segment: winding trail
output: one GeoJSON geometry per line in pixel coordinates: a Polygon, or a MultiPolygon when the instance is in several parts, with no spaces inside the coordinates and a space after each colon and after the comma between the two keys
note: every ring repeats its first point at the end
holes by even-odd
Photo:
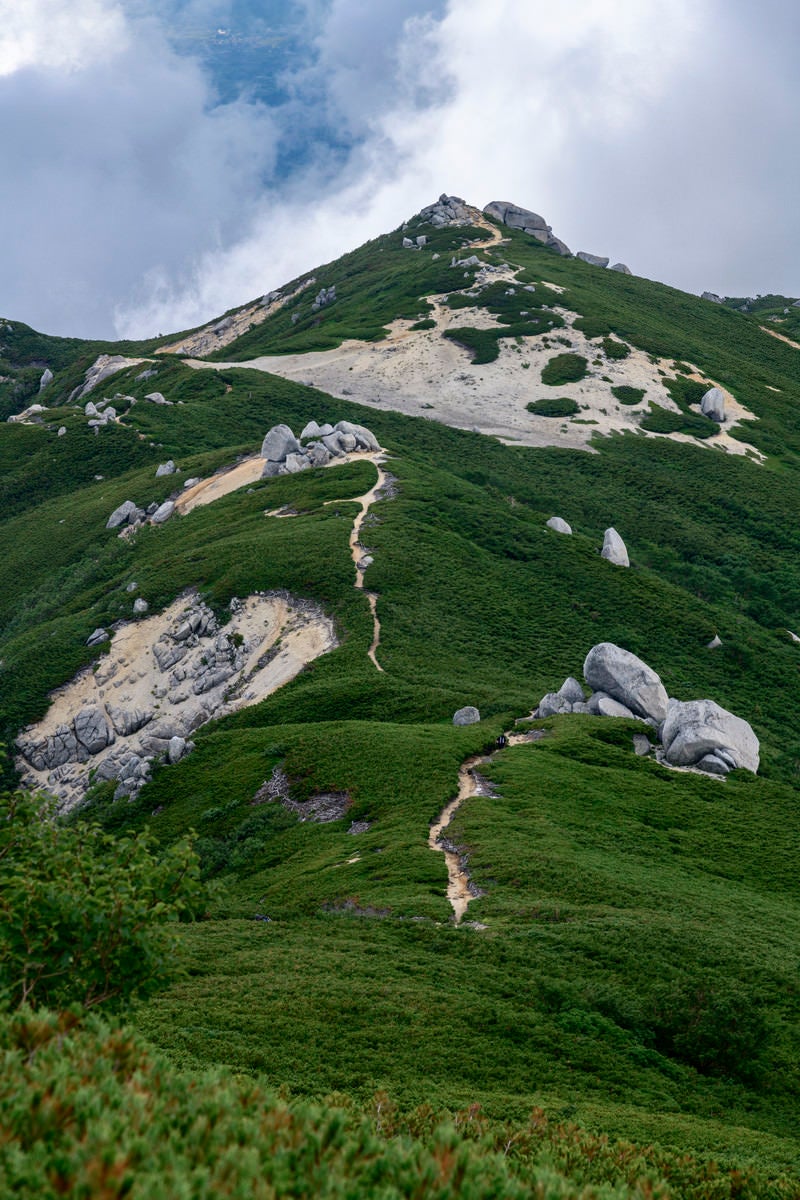
{"type": "Polygon", "coordinates": [[[387,486],[388,478],[382,467],[385,457],[384,452],[364,456],[374,463],[377,473],[377,482],[363,496],[327,501],[325,505],[354,502],[360,504],[360,509],[354,520],[349,540],[350,551],[356,570],[355,588],[364,592],[368,601],[373,621],[373,638],[368,652],[368,656],[378,671],[385,673],[376,656],[380,641],[380,623],[377,613],[377,593],[365,590],[364,575],[369,562],[365,560],[365,548],[360,540],[362,527],[371,506],[379,497],[382,490],[387,486]]]}
{"type": "MultiPolygon", "coordinates": [[[[448,876],[446,895],[454,911],[454,923],[457,927],[462,921],[470,901],[482,894],[471,880],[464,857],[453,843],[446,837],[444,832],[451,822],[457,811],[466,800],[477,797],[494,798],[495,794],[489,783],[476,769],[479,765],[490,764],[499,750],[489,755],[471,756],[459,768],[459,785],[457,795],[444,807],[437,820],[430,826],[428,845],[433,850],[444,854],[448,876]]],[[[508,747],[540,740],[543,735],[542,730],[522,733],[510,733],[506,734],[508,747]]],[[[475,928],[486,928],[482,925],[475,928]]]]}

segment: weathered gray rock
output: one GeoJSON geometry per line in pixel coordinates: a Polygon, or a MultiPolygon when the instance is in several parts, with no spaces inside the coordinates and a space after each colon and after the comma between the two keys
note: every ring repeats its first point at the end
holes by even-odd
{"type": "Polygon", "coordinates": [[[715,634],[714,638],[707,644],[707,648],[712,649],[718,648],[723,644],[721,639],[715,634]]]}
{"type": "Polygon", "coordinates": [[[303,470],[309,469],[311,465],[309,458],[305,453],[290,453],[286,455],[285,463],[286,471],[290,474],[297,473],[303,470]]]}
{"type": "Polygon", "coordinates": [[[629,267],[625,264],[620,262],[621,263],[616,263],[610,266],[608,270],[619,272],[627,275],[631,275],[632,273],[629,267]]]}
{"type": "Polygon", "coordinates": [[[333,303],[337,299],[335,283],[328,288],[323,287],[317,295],[311,306],[313,313],[333,303]]]}
{"type": "Polygon", "coordinates": [[[177,763],[185,755],[187,746],[186,741],[182,736],[175,735],[169,739],[167,750],[167,759],[170,764],[177,763]]]}
{"type": "Polygon", "coordinates": [[[149,606],[148,602],[140,597],[134,601],[133,608],[133,612],[138,615],[142,615],[148,612],[149,606]]]}
{"type": "Polygon", "coordinates": [[[588,704],[584,701],[575,701],[572,706],[572,714],[590,714],[591,710],[588,704]]]}
{"type": "Polygon", "coordinates": [[[483,211],[485,215],[497,220],[511,228],[535,235],[539,233],[550,234],[551,228],[541,215],[506,201],[493,201],[484,207],[483,211]]]}
{"type": "Polygon", "coordinates": [[[334,433],[334,427],[326,422],[320,427],[320,431],[319,436],[322,437],[329,436],[334,433]]]}
{"type": "Polygon", "coordinates": [[[271,478],[285,473],[285,467],[280,463],[266,460],[261,474],[261,478],[271,478]]]}
{"type": "Polygon", "coordinates": [[[137,709],[129,710],[109,704],[106,709],[116,732],[120,737],[128,737],[142,728],[152,720],[154,715],[152,710],[141,710],[137,709]]]}
{"type": "Polygon", "coordinates": [[[716,775],[725,776],[730,772],[731,768],[722,758],[715,754],[706,754],[698,761],[696,765],[699,769],[705,772],[716,775]]]}
{"type": "Polygon", "coordinates": [[[183,486],[185,490],[195,486],[196,485],[201,482],[201,477],[191,477],[184,481],[183,486]]]}
{"type": "Polygon", "coordinates": [[[166,522],[173,514],[175,510],[175,504],[172,500],[167,500],[159,506],[149,519],[155,524],[161,524],[166,522]]]}
{"type": "Polygon", "coordinates": [[[559,517],[553,516],[546,521],[546,526],[555,531],[563,534],[572,535],[572,528],[566,521],[559,517]]]}
{"type": "Polygon", "coordinates": [[[717,304],[722,304],[723,302],[722,298],[718,295],[705,290],[702,294],[701,298],[717,304]]]}
{"type": "Polygon", "coordinates": [[[404,236],[402,240],[402,244],[403,248],[415,248],[415,244],[413,240],[409,238],[404,236]]]}
{"type": "Polygon", "coordinates": [[[54,377],[53,372],[48,368],[46,368],[43,373],[40,379],[39,388],[40,393],[51,383],[54,377]]]}
{"type": "Polygon", "coordinates": [[[106,629],[102,627],[97,627],[87,640],[86,645],[91,647],[99,645],[109,640],[110,635],[106,629]]]}
{"type": "Polygon", "coordinates": [[[420,219],[437,227],[452,225],[471,225],[473,220],[465,201],[459,197],[442,194],[437,202],[422,209],[419,215],[420,219]]]}
{"type": "Polygon", "coordinates": [[[567,714],[572,712],[572,702],[564,696],[556,692],[552,692],[546,694],[541,700],[538,706],[538,718],[544,718],[556,715],[567,714]]]}
{"type": "Polygon", "coordinates": [[[335,431],[328,435],[323,435],[322,440],[324,446],[333,457],[337,457],[342,456],[345,452],[342,442],[342,435],[335,431]]]}
{"type": "Polygon", "coordinates": [[[95,707],[88,707],[81,710],[75,717],[73,722],[76,739],[86,750],[91,755],[98,753],[114,741],[114,732],[109,726],[102,711],[95,707]]]}
{"type": "Polygon", "coordinates": [[[306,424],[301,432],[300,437],[301,441],[318,438],[322,435],[322,430],[316,421],[312,420],[306,424]]]}
{"type": "Polygon", "coordinates": [[[635,755],[640,756],[645,756],[649,754],[652,749],[651,743],[646,734],[635,733],[632,738],[633,746],[635,755]]]}
{"type": "Polygon", "coordinates": [[[480,722],[480,714],[478,709],[473,706],[465,706],[456,711],[452,720],[453,725],[460,726],[471,725],[480,722]]]}
{"type": "Polygon", "coordinates": [[[427,243],[427,239],[426,235],[420,235],[415,238],[416,245],[420,248],[424,247],[427,243]]]}
{"type": "Polygon", "coordinates": [[[157,405],[166,406],[170,406],[174,403],[168,400],[159,392],[155,392],[145,395],[144,399],[147,401],[157,405]]]}
{"type": "Polygon", "coordinates": [[[590,265],[597,266],[603,268],[607,267],[610,261],[608,257],[595,255],[584,251],[577,251],[576,257],[590,265]]]}
{"type": "Polygon", "coordinates": [[[701,400],[701,412],[712,420],[721,423],[725,421],[725,400],[724,393],[717,387],[712,387],[703,396],[701,400]]]}
{"type": "Polygon", "coordinates": [[[371,431],[362,425],[357,424],[347,421],[339,421],[334,428],[337,432],[354,437],[358,448],[370,451],[376,451],[380,450],[380,445],[377,439],[371,431]]]}
{"type": "Polygon", "coordinates": [[[330,462],[331,454],[322,443],[311,443],[305,448],[310,462],[313,467],[324,467],[330,462]]]}
{"type": "Polygon", "coordinates": [[[64,426],[60,426],[57,432],[57,435],[59,438],[65,436],[67,432],[67,428],[64,426]]]}
{"type": "Polygon", "coordinates": [[[350,453],[354,451],[358,448],[358,443],[356,438],[354,435],[340,432],[339,437],[341,446],[344,453],[350,453]]]}
{"type": "Polygon", "coordinates": [[[284,424],[279,424],[270,429],[263,440],[260,453],[262,458],[279,463],[285,461],[287,454],[300,452],[301,448],[300,444],[290,428],[284,424]]]}
{"type": "Polygon", "coordinates": [[[598,716],[633,719],[636,715],[627,705],[621,703],[608,694],[601,691],[593,692],[588,702],[589,712],[598,716]]]}
{"type": "Polygon", "coordinates": [[[166,460],[168,461],[158,466],[155,474],[157,478],[167,476],[174,474],[176,470],[176,466],[173,460],[166,460]]]}
{"type": "Polygon", "coordinates": [[[605,530],[601,557],[616,565],[630,567],[629,559],[625,543],[619,534],[612,526],[605,530]]]}
{"type": "Polygon", "coordinates": [[[127,524],[136,519],[141,511],[134,502],[127,500],[112,512],[106,523],[106,529],[114,529],[127,524]]]}
{"type": "Polygon", "coordinates": [[[696,765],[706,755],[723,753],[738,766],[756,774],[759,763],[759,741],[748,722],[723,709],[712,700],[704,699],[687,702],[670,701],[661,735],[665,758],[670,764],[682,766],[696,765]]]}
{"type": "Polygon", "coordinates": [[[627,707],[637,716],[662,721],[667,717],[668,698],[659,676],[639,658],[630,652],[612,643],[605,642],[593,646],[585,659],[583,671],[587,684],[596,692],[603,692],[627,707]]]}
{"type": "Polygon", "coordinates": [[[577,702],[583,702],[585,698],[583,689],[580,683],[573,677],[568,677],[564,682],[559,689],[558,694],[573,704],[577,702]]]}

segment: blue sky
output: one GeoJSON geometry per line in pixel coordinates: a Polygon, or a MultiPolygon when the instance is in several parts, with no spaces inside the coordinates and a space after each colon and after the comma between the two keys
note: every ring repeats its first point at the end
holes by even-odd
{"type": "Polygon", "coordinates": [[[800,9],[780,0],[566,0],[558,5],[532,0],[91,0],[0,0],[0,228],[3,232],[0,314],[55,334],[138,336],[187,328],[245,301],[397,224],[446,190],[477,204],[504,198],[542,212],[569,246],[623,259],[635,272],[694,291],[800,293],[800,258],[795,215],[800,169],[794,143],[800,9]],[[223,39],[245,36],[241,65],[223,39]],[[228,30],[215,50],[199,35],[219,28],[228,30]]]}

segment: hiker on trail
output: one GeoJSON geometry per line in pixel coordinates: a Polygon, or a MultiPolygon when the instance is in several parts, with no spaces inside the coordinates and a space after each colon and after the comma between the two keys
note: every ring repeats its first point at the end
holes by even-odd
{"type": "Polygon", "coordinates": [[[506,733],[502,733],[497,739],[497,747],[500,749],[507,747],[507,738],[505,734],[506,733]]]}

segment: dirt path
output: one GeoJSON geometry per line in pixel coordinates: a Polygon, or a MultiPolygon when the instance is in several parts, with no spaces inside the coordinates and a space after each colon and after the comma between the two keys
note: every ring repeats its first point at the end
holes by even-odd
{"type": "Polygon", "coordinates": [[[388,482],[386,473],[382,468],[384,452],[365,455],[375,465],[377,473],[377,481],[369,491],[361,496],[328,501],[325,505],[354,502],[360,504],[360,509],[354,520],[349,540],[350,551],[356,570],[355,588],[364,592],[368,601],[373,620],[373,638],[367,655],[379,672],[384,673],[384,669],[377,660],[376,653],[380,643],[380,624],[377,612],[377,594],[366,590],[364,584],[365,571],[370,561],[366,561],[365,548],[360,540],[362,526],[371,506],[378,498],[380,493],[388,482]]]}
{"type": "Polygon", "coordinates": [[[759,326],[762,331],[796,349],[800,350],[800,343],[797,342],[781,334],[776,331],[765,326],[759,326]]]}
{"type": "MultiPolygon", "coordinates": [[[[438,818],[430,827],[428,844],[431,849],[444,854],[448,874],[447,897],[454,911],[454,923],[457,927],[462,921],[471,900],[481,894],[472,882],[463,857],[456,846],[446,837],[444,832],[451,822],[456,812],[466,800],[477,797],[490,797],[494,795],[490,785],[476,769],[480,765],[492,763],[497,751],[490,755],[469,757],[459,769],[459,786],[457,794],[445,807],[438,818]]],[[[539,730],[520,733],[506,733],[508,747],[542,740],[544,734],[539,730]]]]}
{"type": "Polygon", "coordinates": [[[473,797],[490,795],[485,782],[473,769],[478,765],[491,760],[483,756],[475,756],[466,760],[459,770],[459,786],[457,795],[443,809],[438,819],[430,827],[428,842],[430,849],[444,854],[448,874],[447,897],[453,909],[455,926],[460,924],[466,912],[469,902],[475,896],[469,875],[463,863],[462,857],[452,843],[444,835],[445,830],[464,801],[473,797]]]}

